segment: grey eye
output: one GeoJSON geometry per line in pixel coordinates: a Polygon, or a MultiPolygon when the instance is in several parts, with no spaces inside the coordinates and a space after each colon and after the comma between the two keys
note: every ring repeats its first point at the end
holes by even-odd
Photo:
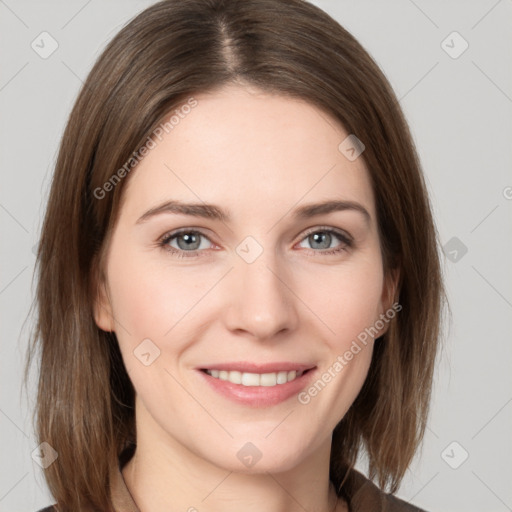
{"type": "Polygon", "coordinates": [[[183,231],[172,235],[167,238],[164,243],[177,250],[188,252],[208,248],[208,243],[209,241],[207,237],[201,233],[196,231],[183,231]]]}
{"type": "Polygon", "coordinates": [[[332,234],[323,231],[319,231],[310,235],[307,237],[310,243],[312,248],[321,249],[325,249],[329,248],[332,240],[332,234]]]}

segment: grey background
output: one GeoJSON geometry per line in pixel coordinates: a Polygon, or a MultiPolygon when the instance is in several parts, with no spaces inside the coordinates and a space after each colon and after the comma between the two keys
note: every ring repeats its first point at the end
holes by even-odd
{"type": "MultiPolygon", "coordinates": [[[[512,74],[510,60],[512,53],[512,0],[453,1],[395,0],[385,2],[319,0],[314,1],[354,34],[381,66],[394,88],[410,124],[425,169],[441,240],[445,246],[444,269],[452,314],[438,368],[430,420],[422,451],[408,472],[397,495],[431,511],[512,511],[512,379],[511,364],[512,292],[511,251],[512,203],[511,147],[512,127],[512,74]],[[462,41],[453,36],[440,45],[455,30],[470,44],[458,58],[448,56],[462,49],[462,41]]],[[[59,140],[79,86],[107,41],[134,15],[153,2],[138,0],[42,1],[0,0],[0,130],[1,164],[0,215],[1,230],[0,305],[1,310],[0,377],[0,511],[33,511],[52,502],[39,467],[30,456],[37,445],[32,431],[30,415],[35,395],[32,381],[27,398],[21,391],[21,371],[31,319],[26,320],[33,293],[34,246],[37,241],[59,140]],[[31,48],[31,44],[45,30],[58,42],[58,49],[45,60],[31,48]]]]}

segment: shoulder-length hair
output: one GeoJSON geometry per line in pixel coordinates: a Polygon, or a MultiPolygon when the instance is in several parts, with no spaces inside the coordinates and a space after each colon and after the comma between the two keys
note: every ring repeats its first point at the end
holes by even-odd
{"type": "Polygon", "coordinates": [[[112,510],[108,480],[122,450],[135,444],[134,390],[124,366],[115,334],[98,329],[92,312],[99,281],[104,278],[103,256],[118,215],[122,192],[130,176],[126,164],[170,112],[192,96],[230,83],[251,84],[267,92],[306,100],[336,118],[348,133],[354,134],[366,145],[362,157],[371,177],[375,197],[383,262],[386,273],[399,271],[399,301],[402,309],[375,348],[369,372],[360,394],[333,433],[329,476],[338,489],[361,450],[366,449],[370,477],[395,493],[421,441],[426,425],[439,336],[443,296],[437,238],[426,188],[412,138],[397,99],[383,73],[357,40],[321,9],[301,0],[166,0],[149,7],[126,25],[106,47],[85,81],[71,113],[61,141],[37,255],[37,319],[28,353],[26,373],[36,357],[40,363],[35,427],[39,442],[48,442],[58,453],[58,460],[45,470],[46,481],[61,510],[88,508],[112,510]],[[115,173],[124,175],[114,184],[110,181],[115,173]]]}

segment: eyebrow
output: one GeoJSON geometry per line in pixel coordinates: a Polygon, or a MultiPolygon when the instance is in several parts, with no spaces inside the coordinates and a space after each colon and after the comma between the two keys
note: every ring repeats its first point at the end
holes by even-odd
{"type": "MultiPolygon", "coordinates": [[[[141,224],[158,215],[165,213],[188,215],[226,222],[230,222],[231,217],[229,213],[217,205],[204,203],[186,203],[175,200],[169,200],[145,212],[136,222],[136,224],[141,224]]],[[[304,219],[323,214],[327,214],[338,211],[355,211],[360,213],[364,216],[366,221],[370,223],[371,217],[367,209],[359,203],[354,201],[336,200],[328,200],[323,202],[307,204],[295,209],[292,216],[296,219],[304,219]]]]}

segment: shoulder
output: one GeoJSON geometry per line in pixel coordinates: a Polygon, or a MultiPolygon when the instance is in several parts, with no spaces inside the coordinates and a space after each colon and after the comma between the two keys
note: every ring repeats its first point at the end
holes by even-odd
{"type": "Polygon", "coordinates": [[[42,509],[36,512],[56,512],[56,510],[55,506],[52,505],[42,509]]]}
{"type": "Polygon", "coordinates": [[[427,511],[394,496],[390,494],[384,494],[387,506],[384,510],[391,512],[427,512],[427,511]]]}
{"type": "Polygon", "coordinates": [[[351,512],[364,512],[368,510],[375,512],[428,512],[391,494],[387,494],[380,489],[370,480],[356,470],[352,470],[347,480],[347,485],[350,496],[350,508],[351,512]]]}

